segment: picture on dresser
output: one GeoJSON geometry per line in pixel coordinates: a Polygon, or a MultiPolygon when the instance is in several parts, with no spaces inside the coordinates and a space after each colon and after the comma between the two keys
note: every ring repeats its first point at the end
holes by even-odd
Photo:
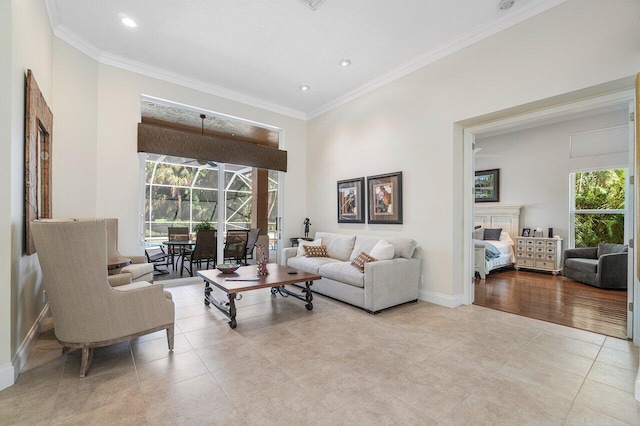
{"type": "Polygon", "coordinates": [[[522,236],[525,237],[530,237],[531,231],[531,229],[529,228],[523,228],[522,231],[522,236]]]}
{"type": "Polygon", "coordinates": [[[491,170],[475,171],[475,202],[499,202],[499,169],[493,169],[491,170]]]}

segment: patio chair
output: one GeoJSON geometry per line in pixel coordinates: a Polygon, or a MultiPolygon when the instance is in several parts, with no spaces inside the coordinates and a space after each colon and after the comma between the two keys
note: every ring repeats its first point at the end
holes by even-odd
{"type": "Polygon", "coordinates": [[[171,256],[165,252],[163,247],[151,247],[144,250],[148,262],[152,264],[154,269],[154,275],[162,275],[169,274],[169,271],[165,269],[158,269],[159,266],[168,266],[172,265],[171,260],[171,256]]]}
{"type": "Polygon", "coordinates": [[[186,252],[182,255],[181,262],[180,273],[181,277],[185,268],[189,271],[191,277],[193,274],[195,264],[198,268],[202,268],[202,262],[206,260],[206,267],[208,270],[211,263],[215,268],[216,263],[217,249],[217,230],[202,230],[197,232],[196,237],[196,242],[195,247],[192,251],[186,252]],[[185,265],[185,260],[188,260],[188,269],[185,265]]]}
{"type": "Polygon", "coordinates": [[[224,249],[224,260],[234,261],[243,265],[246,265],[246,259],[248,235],[249,231],[241,229],[231,229],[227,231],[224,249]]]}
{"type": "MultiPolygon", "coordinates": [[[[168,227],[168,241],[189,241],[189,227],[168,227]]],[[[170,256],[172,265],[174,270],[176,270],[177,263],[175,260],[176,255],[179,256],[183,253],[183,249],[175,247],[168,247],[168,253],[170,256]]]]}
{"type": "Polygon", "coordinates": [[[246,249],[245,264],[247,259],[254,259],[253,253],[256,245],[261,228],[253,228],[249,230],[246,249]]]}

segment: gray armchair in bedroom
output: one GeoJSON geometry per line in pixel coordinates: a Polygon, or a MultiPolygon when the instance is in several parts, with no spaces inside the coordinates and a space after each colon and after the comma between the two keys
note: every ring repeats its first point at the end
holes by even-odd
{"type": "Polygon", "coordinates": [[[625,245],[617,244],[601,243],[596,247],[568,249],[564,251],[563,259],[563,275],[573,280],[593,286],[608,289],[627,289],[627,265],[628,247],[625,245]]]}
{"type": "Polygon", "coordinates": [[[65,352],[71,348],[80,348],[82,352],[80,377],[84,377],[90,367],[94,349],[160,330],[166,330],[169,350],[174,348],[174,305],[169,292],[164,290],[163,285],[139,282],[112,287],[107,280],[107,227],[104,220],[50,220],[32,221],[31,229],[41,268],[43,285],[47,292],[53,319],[55,336],[63,346],[65,352]]]}

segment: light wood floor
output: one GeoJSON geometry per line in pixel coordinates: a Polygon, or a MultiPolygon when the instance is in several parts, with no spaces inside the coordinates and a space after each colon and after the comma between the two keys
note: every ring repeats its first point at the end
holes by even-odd
{"type": "Polygon", "coordinates": [[[486,307],[576,328],[620,338],[626,338],[627,316],[627,290],[605,290],[578,283],[566,278],[549,274],[526,271],[505,270],[491,272],[484,281],[476,277],[475,284],[475,304],[486,307]]]}

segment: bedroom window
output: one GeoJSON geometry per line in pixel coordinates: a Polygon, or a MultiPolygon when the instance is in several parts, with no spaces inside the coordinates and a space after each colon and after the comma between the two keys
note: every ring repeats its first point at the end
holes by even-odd
{"type": "Polygon", "coordinates": [[[595,170],[572,173],[571,178],[572,201],[571,206],[571,234],[573,247],[593,247],[602,242],[623,244],[625,235],[626,203],[626,182],[627,168],[617,168],[615,169],[595,170]]]}

